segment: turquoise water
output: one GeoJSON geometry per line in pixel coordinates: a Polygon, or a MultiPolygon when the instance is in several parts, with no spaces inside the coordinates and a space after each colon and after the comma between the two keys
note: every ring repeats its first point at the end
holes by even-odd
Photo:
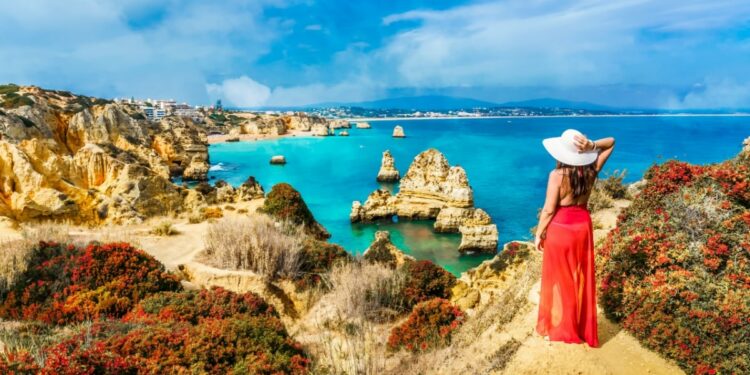
{"type": "MultiPolygon", "coordinates": [[[[211,178],[223,179],[236,186],[254,175],[268,192],[275,183],[287,182],[300,191],[315,216],[333,235],[331,241],[341,244],[351,253],[361,253],[374,238],[374,230],[389,229],[397,246],[419,259],[431,259],[454,273],[461,273],[489,256],[470,255],[460,256],[456,250],[460,241],[459,234],[432,234],[430,222],[405,222],[390,224],[350,225],[348,218],[352,200],[364,201],[369,193],[380,186],[375,180],[383,150],[390,149],[402,176],[417,153],[432,147],[444,153],[452,165],[458,164],[465,168],[475,194],[475,205],[486,210],[498,225],[501,243],[516,239],[530,239],[529,228],[535,225],[537,208],[543,203],[547,174],[555,165],[541,145],[542,138],[556,136],[568,128],[576,128],[594,138],[613,136],[617,139],[616,149],[605,171],[628,169],[627,181],[637,181],[651,164],[673,158],[698,163],[718,162],[736,155],[744,138],[750,135],[750,117],[603,117],[599,118],[536,118],[394,121],[371,122],[372,129],[349,129],[350,137],[296,137],[250,142],[228,143],[211,145],[209,151],[212,164],[211,178]],[[269,166],[270,156],[284,154],[289,162],[284,166],[269,166]],[[396,124],[404,127],[407,138],[395,139],[390,136],[396,124]]],[[[385,186],[394,190],[398,186],[385,186]]]]}

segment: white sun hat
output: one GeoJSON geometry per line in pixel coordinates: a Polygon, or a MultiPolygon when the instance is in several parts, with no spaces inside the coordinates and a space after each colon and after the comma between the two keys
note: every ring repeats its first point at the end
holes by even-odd
{"type": "Polygon", "coordinates": [[[573,129],[569,129],[564,131],[560,137],[548,138],[543,140],[543,144],[545,148],[552,157],[561,163],[572,166],[582,166],[591,164],[596,161],[598,154],[596,150],[580,152],[575,143],[575,136],[584,136],[581,132],[573,129]]]}

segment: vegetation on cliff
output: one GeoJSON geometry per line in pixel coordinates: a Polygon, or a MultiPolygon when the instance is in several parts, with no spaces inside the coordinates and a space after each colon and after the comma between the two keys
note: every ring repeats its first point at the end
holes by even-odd
{"type": "Polygon", "coordinates": [[[280,183],[273,186],[267,196],[263,206],[258,210],[279,220],[286,221],[298,225],[303,226],[305,231],[315,238],[322,240],[329,238],[330,234],[318,223],[302,198],[301,194],[290,185],[286,183],[280,183]]]}
{"type": "Polygon", "coordinates": [[[750,252],[750,161],[747,154],[716,165],[701,166],[675,161],[652,167],[645,175],[645,184],[633,203],[619,218],[617,228],[610,233],[601,250],[597,265],[601,281],[601,304],[609,317],[618,321],[650,348],[677,361],[686,371],[698,373],[746,373],[750,371],[750,252]]]}
{"type": "Polygon", "coordinates": [[[4,302],[0,310],[0,316],[26,322],[15,328],[5,328],[2,332],[5,351],[0,357],[0,372],[24,374],[48,373],[62,374],[98,373],[109,374],[186,373],[251,373],[266,374],[287,373],[302,374],[308,371],[310,361],[296,342],[289,337],[274,308],[254,293],[237,294],[220,288],[196,291],[183,291],[174,275],[165,272],[163,266],[146,254],[126,244],[91,244],[85,248],[51,243],[42,243],[31,252],[26,270],[3,292],[4,302]],[[77,322],[58,329],[54,326],[77,322]]]}

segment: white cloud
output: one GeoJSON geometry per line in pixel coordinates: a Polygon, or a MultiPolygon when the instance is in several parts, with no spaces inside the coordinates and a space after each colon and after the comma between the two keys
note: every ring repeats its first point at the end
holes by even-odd
{"type": "Polygon", "coordinates": [[[638,83],[682,78],[670,73],[684,65],[691,74],[705,74],[705,67],[700,66],[701,61],[686,61],[683,55],[692,53],[691,48],[698,50],[705,34],[715,29],[729,29],[750,19],[750,8],[745,0],[718,0],[709,2],[696,0],[635,0],[613,1],[572,0],[564,1],[542,0],[536,1],[512,0],[485,2],[438,11],[414,11],[384,17],[383,24],[388,25],[403,21],[418,21],[418,26],[397,35],[378,54],[387,64],[396,68],[395,79],[408,85],[432,87],[471,85],[508,85],[513,86],[558,85],[591,85],[627,82],[638,83]]]}
{"type": "Polygon", "coordinates": [[[312,31],[321,31],[322,29],[322,25],[318,24],[310,24],[305,27],[305,30],[312,31]]]}
{"type": "Polygon", "coordinates": [[[289,26],[278,20],[264,18],[264,7],[279,5],[278,0],[209,2],[197,1],[172,2],[161,4],[140,0],[109,2],[90,0],[74,0],[62,2],[55,0],[9,2],[3,5],[0,14],[0,35],[14,35],[0,42],[0,60],[4,61],[0,74],[0,82],[12,82],[73,90],[84,94],[109,97],[118,96],[164,97],[196,103],[208,103],[205,84],[216,77],[242,75],[241,67],[248,66],[264,55],[289,26]]]}
{"type": "Polygon", "coordinates": [[[242,76],[238,78],[224,80],[221,85],[215,84],[210,84],[206,85],[206,90],[211,97],[217,97],[222,99],[229,104],[238,107],[257,107],[265,105],[271,94],[270,88],[246,76],[242,76]]]}
{"type": "Polygon", "coordinates": [[[716,108],[733,109],[750,109],[750,82],[740,83],[727,79],[720,80],[709,80],[704,83],[700,83],[693,86],[686,94],[681,97],[674,97],[668,102],[666,107],[672,109],[712,109],[716,108]]]}

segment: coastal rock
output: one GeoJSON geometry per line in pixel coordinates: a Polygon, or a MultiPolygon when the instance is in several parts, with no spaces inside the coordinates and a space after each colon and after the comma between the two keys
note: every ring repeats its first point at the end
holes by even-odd
{"type": "Polygon", "coordinates": [[[280,183],[273,186],[266,198],[263,205],[258,211],[269,215],[277,220],[283,221],[302,226],[307,234],[311,235],[314,238],[322,241],[331,237],[330,233],[316,220],[304,201],[300,193],[287,183],[280,183]]]}
{"type": "Polygon", "coordinates": [[[351,124],[348,120],[340,119],[334,119],[329,121],[329,128],[334,129],[338,129],[343,128],[347,129],[351,128],[351,124]]]}
{"type": "Polygon", "coordinates": [[[342,131],[337,134],[340,136],[349,136],[349,132],[347,131],[342,131]]]}
{"type": "Polygon", "coordinates": [[[155,136],[152,147],[160,157],[169,164],[171,176],[180,176],[186,180],[206,180],[209,167],[207,134],[198,127],[194,125],[189,118],[173,117],[166,117],[159,122],[160,133],[155,136]]]}
{"type": "MultiPolygon", "coordinates": [[[[286,125],[286,130],[297,130],[306,132],[311,131],[315,133],[317,128],[320,133],[322,128],[328,129],[329,121],[322,117],[301,112],[297,112],[292,115],[286,115],[282,118],[286,125]]],[[[325,134],[312,134],[315,135],[328,135],[327,133],[325,134]]]]}
{"type": "Polygon", "coordinates": [[[473,207],[473,193],[464,170],[458,166],[451,167],[443,154],[433,148],[416,155],[405,176],[401,179],[399,192],[394,196],[387,191],[381,189],[371,193],[364,204],[358,201],[353,202],[350,217],[350,222],[369,222],[383,219],[390,220],[394,216],[407,219],[436,219],[434,229],[439,232],[458,232],[462,234],[462,241],[459,251],[478,251],[494,253],[497,249],[498,231],[488,214],[484,211],[473,207]]]}
{"type": "Polygon", "coordinates": [[[282,155],[274,155],[270,160],[270,164],[281,165],[282,165],[286,164],[286,160],[284,156],[282,155]]]}
{"type": "Polygon", "coordinates": [[[389,220],[396,214],[395,201],[396,198],[387,190],[383,189],[378,189],[369,195],[364,205],[363,205],[358,201],[353,201],[350,217],[350,222],[370,222],[380,220],[389,220]]]}
{"type": "Polygon", "coordinates": [[[249,201],[255,199],[264,198],[264,190],[258,181],[252,176],[251,176],[246,179],[246,181],[236,189],[236,197],[237,201],[249,201]]]}
{"type": "Polygon", "coordinates": [[[169,181],[170,177],[204,180],[208,169],[207,135],[189,119],[166,118],[158,123],[146,120],[142,112],[136,107],[59,91],[49,91],[34,87],[19,87],[18,94],[30,99],[33,104],[14,108],[7,108],[0,112],[0,146],[0,192],[5,198],[0,201],[0,215],[15,221],[69,220],[74,223],[96,224],[106,222],[121,223],[141,221],[147,217],[182,210],[184,189],[176,186],[169,181]]]}
{"type": "Polygon", "coordinates": [[[750,136],[743,141],[743,148],[742,152],[746,154],[750,154],[750,136]]]}
{"type": "Polygon", "coordinates": [[[381,163],[381,166],[377,176],[376,180],[382,182],[393,182],[398,181],[400,175],[398,170],[395,167],[395,163],[392,155],[389,150],[383,152],[381,163]]]}
{"type": "Polygon", "coordinates": [[[396,127],[395,125],[392,135],[392,137],[397,138],[404,138],[405,136],[405,134],[402,126],[397,125],[396,127]]]}
{"type": "Polygon", "coordinates": [[[365,122],[359,122],[355,125],[357,129],[370,129],[371,127],[371,125],[369,123],[365,122]]]}
{"type": "Polygon", "coordinates": [[[248,119],[240,126],[241,134],[260,135],[269,135],[273,136],[287,134],[288,123],[292,120],[272,115],[257,115],[248,119]]]}
{"type": "Polygon", "coordinates": [[[454,233],[459,231],[460,226],[479,226],[492,224],[492,220],[488,214],[482,209],[470,208],[447,207],[442,209],[441,209],[434,224],[434,228],[436,232],[452,232],[454,233]]]}
{"type": "Polygon", "coordinates": [[[484,252],[492,254],[496,253],[498,244],[498,230],[496,224],[478,225],[462,225],[458,228],[462,236],[458,250],[463,253],[466,252],[484,252]]]}
{"type": "Polygon", "coordinates": [[[311,130],[313,136],[327,136],[332,135],[331,129],[328,126],[328,124],[316,124],[312,125],[311,130]]]}
{"type": "Polygon", "coordinates": [[[382,263],[393,268],[397,268],[409,261],[414,261],[414,258],[405,254],[391,242],[390,232],[386,231],[377,231],[375,234],[375,239],[363,253],[363,257],[366,261],[382,263]]]}
{"type": "Polygon", "coordinates": [[[516,285],[519,278],[533,276],[535,280],[540,275],[542,254],[535,250],[533,244],[526,242],[514,241],[505,244],[502,251],[492,258],[483,262],[476,267],[468,270],[461,275],[452,291],[452,302],[464,305],[466,309],[491,302],[493,298],[507,292],[509,287],[516,285]]]}
{"type": "Polygon", "coordinates": [[[422,218],[435,218],[442,207],[473,207],[473,192],[470,186],[464,169],[458,166],[451,167],[444,155],[435,149],[430,149],[417,155],[407,171],[406,175],[401,180],[399,194],[399,216],[422,218]]]}

